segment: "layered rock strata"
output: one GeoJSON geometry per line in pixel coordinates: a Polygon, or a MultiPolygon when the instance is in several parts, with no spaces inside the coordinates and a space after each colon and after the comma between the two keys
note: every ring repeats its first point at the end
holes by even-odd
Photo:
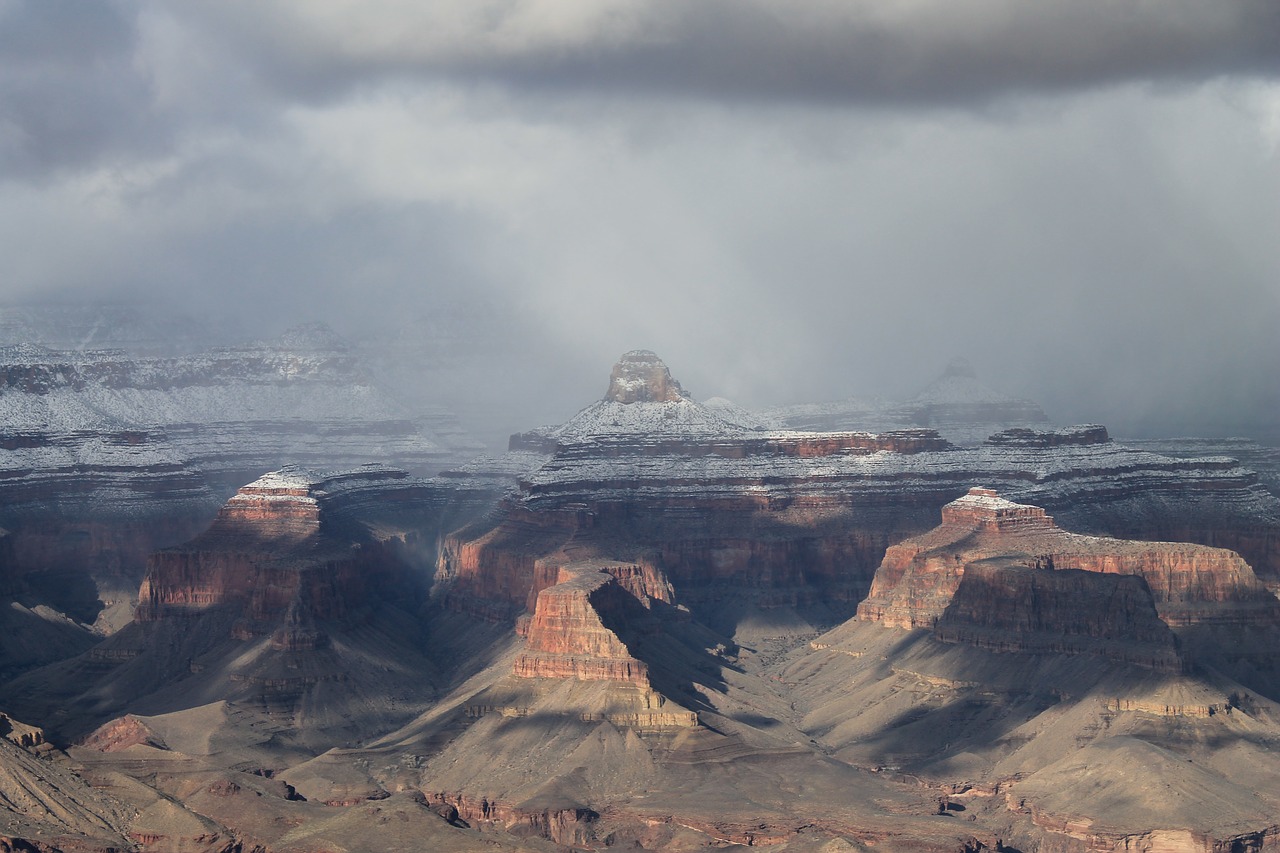
{"type": "Polygon", "coordinates": [[[1179,672],[1183,667],[1177,640],[1168,625],[1159,618],[1149,589],[1140,577],[1069,569],[1051,571],[998,559],[968,563],[955,593],[934,626],[934,636],[947,643],[964,643],[993,651],[1044,654],[1091,654],[1164,672],[1179,672]]]}
{"type": "MultiPolygon", "coordinates": [[[[446,544],[439,574],[456,606],[500,618],[534,607],[536,562],[571,542],[590,545],[599,559],[643,555],[669,579],[680,601],[705,614],[724,612],[726,600],[827,610],[832,620],[847,618],[865,595],[889,545],[931,529],[942,506],[964,494],[973,482],[988,482],[1012,499],[1046,508],[1077,530],[1143,539],[1193,541],[1238,549],[1263,575],[1280,570],[1280,501],[1259,485],[1256,475],[1228,459],[1174,459],[1120,446],[1099,425],[1049,431],[1014,427],[977,446],[955,447],[932,430],[903,430],[880,434],[765,431],[745,427],[686,397],[651,353],[627,354],[615,369],[607,396],[562,425],[513,436],[513,470],[527,465],[503,510],[478,528],[462,531],[446,544]]],[[[1171,619],[1204,620],[1209,614],[1173,615],[1181,579],[1151,580],[1171,619]]],[[[1200,559],[1193,548],[1179,559],[1200,559]]]]}
{"type": "Polygon", "coordinates": [[[932,628],[941,639],[968,641],[991,648],[1062,651],[1096,649],[1109,656],[1128,658],[1159,668],[1177,667],[1175,645],[1168,629],[1202,625],[1269,626],[1280,624],[1280,603],[1268,592],[1239,554],[1223,549],[1173,543],[1139,542],[1074,534],[1061,529],[1042,508],[1007,501],[990,489],[976,488],[942,509],[942,523],[935,529],[888,548],[867,599],[858,606],[858,618],[900,628],[932,628]]]}
{"type": "Polygon", "coordinates": [[[247,634],[260,633],[261,626],[279,626],[276,639],[284,647],[324,642],[307,621],[342,619],[405,581],[404,550],[411,544],[404,535],[382,535],[381,528],[395,528],[395,516],[418,516],[425,523],[441,499],[424,481],[411,479],[403,472],[371,465],[350,472],[322,473],[294,467],[270,473],[245,486],[228,500],[209,529],[185,545],[153,554],[140,590],[135,619],[141,623],[234,604],[242,615],[236,631],[247,634]]]}
{"type": "Polygon", "coordinates": [[[614,578],[596,565],[560,566],[557,582],[538,592],[532,616],[522,628],[527,648],[515,661],[512,672],[519,677],[571,678],[583,681],[601,680],[621,682],[648,689],[649,685],[647,665],[636,659],[618,635],[604,624],[606,616],[624,619],[627,605],[636,601],[614,578]]]}
{"type": "Polygon", "coordinates": [[[336,474],[289,467],[257,479],[228,501],[209,529],[186,544],[155,553],[140,588],[134,621],[84,654],[23,675],[16,688],[24,714],[58,717],[62,737],[79,737],[108,719],[126,713],[155,715],[223,701],[253,706],[296,738],[327,748],[369,728],[390,726],[418,710],[435,689],[438,669],[422,650],[430,628],[424,616],[431,568],[442,532],[485,510],[493,496],[461,490],[457,485],[414,479],[400,471],[370,466],[336,474]]]}
{"type": "Polygon", "coordinates": [[[540,566],[543,581],[551,581],[538,590],[532,614],[516,626],[526,644],[511,666],[515,678],[596,683],[606,688],[602,695],[598,690],[577,712],[582,719],[603,719],[620,726],[644,730],[696,727],[697,717],[655,690],[651,684],[649,664],[638,658],[622,636],[661,632],[662,626],[646,609],[661,598],[650,598],[645,590],[664,595],[670,592],[639,566],[584,561],[558,563],[550,573],[540,566]]]}
{"type": "Polygon", "coordinates": [[[61,352],[27,344],[0,349],[0,410],[5,416],[7,445],[47,439],[84,442],[91,435],[140,430],[162,438],[174,455],[220,483],[238,484],[256,473],[288,463],[343,467],[376,460],[423,472],[435,470],[442,462],[474,453],[480,447],[461,438],[445,416],[438,430],[459,446],[435,440],[430,430],[431,417],[405,409],[377,386],[349,345],[326,327],[315,325],[292,330],[276,340],[174,356],[135,356],[120,350],[61,352]]]}
{"type": "MultiPolygon", "coordinates": [[[[28,343],[0,348],[0,524],[12,531],[16,573],[37,573],[30,586],[39,601],[109,632],[123,624],[151,553],[189,540],[207,526],[226,497],[242,483],[287,463],[347,468],[377,460],[423,474],[479,451],[481,447],[461,433],[455,418],[436,407],[406,408],[378,385],[349,346],[324,326],[295,329],[277,340],[174,354],[174,348],[149,347],[146,354],[116,350],[52,350],[28,343]]],[[[110,323],[81,322],[97,332],[117,326],[114,314],[110,323]]]]}
{"type": "MultiPolygon", "coordinates": [[[[89,582],[87,575],[135,587],[147,556],[155,550],[186,540],[207,525],[221,501],[202,473],[180,454],[161,430],[114,427],[58,430],[57,415],[39,410],[33,417],[51,419],[39,427],[24,428],[10,418],[0,433],[0,519],[11,531],[12,571],[19,576],[36,570],[59,578],[54,584],[69,590],[89,582]]],[[[0,412],[23,402],[23,392],[0,393],[0,412]]],[[[53,604],[70,608],[75,602],[55,598],[53,604]]],[[[93,413],[86,413],[85,425],[93,423],[93,413]]],[[[92,621],[91,613],[77,613],[80,618],[92,621]]]]}
{"type": "Polygon", "coordinates": [[[1042,433],[1018,431],[976,448],[951,447],[927,430],[881,434],[757,434],[726,427],[713,442],[702,435],[651,433],[635,436],[608,431],[562,444],[551,459],[524,477],[522,500],[535,509],[587,504],[605,510],[621,504],[711,505],[772,509],[797,506],[835,506],[855,512],[888,508],[895,512],[919,510],[934,518],[942,505],[964,493],[972,482],[988,482],[1010,498],[1044,507],[1078,528],[1124,536],[1176,540],[1207,540],[1239,550],[1264,572],[1279,560],[1280,502],[1259,485],[1256,475],[1228,459],[1175,459],[1126,448],[1108,439],[1103,428],[1090,426],[1042,433]]]}
{"type": "Polygon", "coordinates": [[[1195,437],[1152,439],[1137,439],[1125,438],[1124,442],[1131,446],[1170,457],[1190,459],[1212,457],[1223,457],[1239,460],[1242,464],[1258,473],[1261,482],[1272,494],[1280,495],[1280,430],[1276,430],[1267,440],[1260,441],[1244,438],[1207,438],[1195,437]]]}

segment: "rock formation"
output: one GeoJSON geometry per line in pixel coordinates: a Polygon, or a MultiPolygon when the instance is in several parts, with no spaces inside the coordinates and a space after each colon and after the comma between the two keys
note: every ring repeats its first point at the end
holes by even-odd
{"type": "MultiPolygon", "coordinates": [[[[44,762],[19,747],[36,736],[18,725],[0,745],[0,801],[0,843],[17,849],[270,851],[393,850],[707,849],[728,844],[798,850],[1154,849],[1160,845],[1259,850],[1274,839],[1280,792],[1276,607],[1244,560],[1215,546],[1120,541],[1092,533],[1166,530],[1183,539],[1252,544],[1264,570],[1280,504],[1230,459],[1175,459],[1122,446],[1096,426],[1058,430],[1007,422],[985,442],[959,446],[932,429],[821,433],[763,429],[728,406],[695,403],[651,352],[625,354],[601,399],[563,425],[515,436],[509,456],[474,461],[432,481],[377,466],[331,473],[293,466],[253,480],[222,505],[202,533],[152,556],[132,622],[85,652],[6,682],[6,709],[49,730],[44,762]],[[871,589],[864,620],[846,619],[871,589]],[[81,811],[50,818],[59,800],[81,811]],[[966,494],[975,481],[1000,489],[966,494]]],[[[960,369],[943,384],[958,387],[973,379],[960,369]]]]}
{"type": "Polygon", "coordinates": [[[1180,672],[1183,666],[1175,636],[1168,625],[1159,618],[1148,587],[1140,577],[1071,569],[1050,570],[1022,565],[1015,560],[997,558],[966,563],[963,576],[947,606],[934,624],[934,636],[945,642],[964,643],[995,651],[1056,655],[1067,654],[1092,654],[1165,672],[1180,672]]]}
{"type": "MultiPolygon", "coordinates": [[[[190,539],[207,525],[221,504],[238,485],[286,463],[347,468],[378,460],[424,474],[479,451],[447,412],[407,410],[375,383],[351,347],[326,327],[312,325],[292,330],[277,340],[236,347],[186,351],[52,350],[28,343],[0,348],[0,522],[11,530],[18,573],[37,572],[31,587],[46,603],[91,623],[104,602],[118,603],[100,621],[100,628],[114,631],[127,617],[129,596],[136,590],[149,553],[190,539]]],[[[82,322],[86,333],[110,328],[71,311],[68,322],[82,322]]],[[[124,324],[122,340],[137,343],[124,324]]]]}
{"type": "MultiPolygon", "coordinates": [[[[905,628],[934,627],[951,605],[971,565],[994,562],[1045,570],[1075,569],[1108,574],[1135,575],[1142,578],[1161,620],[1174,627],[1208,624],[1243,626],[1280,624],[1280,605],[1239,555],[1224,549],[1173,543],[1140,542],[1073,534],[1059,528],[1042,508],[1006,501],[991,489],[975,488],[943,508],[941,526],[889,548],[865,601],[858,608],[859,618],[905,628]]],[[[990,567],[979,574],[983,584],[1022,583],[1002,567],[990,567]]],[[[1120,591],[1113,585],[1096,590],[1102,602],[1120,591]]],[[[1054,591],[1066,592],[1061,582],[1055,582],[1054,591]]],[[[1141,591],[1130,588],[1126,594],[1131,599],[1141,591]]],[[[1030,596],[1035,586],[1025,588],[1030,596]]]]}
{"type": "Polygon", "coordinates": [[[486,509],[493,496],[467,493],[453,484],[419,480],[380,466],[335,473],[288,468],[258,478],[231,497],[207,530],[186,544],[155,553],[139,590],[135,621],[79,657],[33,672],[21,682],[22,707],[42,716],[58,705],[73,710],[63,722],[63,736],[76,736],[113,715],[178,710],[209,702],[232,700],[265,706],[276,723],[323,743],[335,729],[384,724],[432,694],[436,672],[420,645],[427,629],[419,611],[425,603],[430,568],[441,532],[486,509]],[[369,663],[395,659],[395,668],[369,663]],[[368,719],[357,724],[353,707],[368,719]]]}
{"type": "Polygon", "coordinates": [[[208,530],[185,545],[158,552],[152,558],[140,590],[136,621],[147,622],[194,610],[236,605],[242,614],[237,631],[259,633],[255,626],[275,626],[288,619],[286,629],[295,627],[300,618],[327,620],[343,618],[405,581],[406,566],[394,551],[404,541],[359,535],[358,526],[343,514],[372,490],[394,511],[396,499],[429,502],[422,486],[409,480],[402,472],[372,467],[341,474],[322,474],[294,467],[265,475],[239,490],[226,504],[208,530]]]}
{"type": "Polygon", "coordinates": [[[1210,457],[1234,459],[1258,473],[1261,483],[1273,494],[1280,496],[1280,435],[1276,435],[1269,444],[1245,438],[1202,438],[1198,437],[1125,439],[1125,443],[1134,447],[1174,458],[1199,459],[1210,457]]]}
{"type": "Polygon", "coordinates": [[[596,566],[561,566],[555,583],[538,592],[533,613],[521,630],[526,642],[526,650],[516,660],[512,671],[519,677],[571,678],[584,681],[599,680],[613,681],[649,688],[647,666],[635,658],[618,635],[604,624],[605,615],[624,619],[630,593],[622,589],[612,576],[596,566]]]}
{"type": "Polygon", "coordinates": [[[480,449],[458,437],[445,412],[435,426],[456,444],[434,441],[430,423],[398,404],[374,382],[351,347],[326,326],[314,325],[289,330],[280,339],[172,356],[134,355],[118,350],[59,352],[28,344],[0,348],[0,387],[6,391],[0,409],[5,416],[5,442],[17,446],[43,440],[86,443],[98,433],[140,433],[162,443],[176,461],[197,465],[212,483],[235,486],[251,475],[286,464],[315,464],[338,468],[377,460],[424,473],[480,449]]]}
{"type": "Polygon", "coordinates": [[[648,597],[644,571],[639,566],[604,564],[590,561],[555,565],[553,578],[537,592],[532,614],[517,627],[526,642],[511,670],[518,679],[541,679],[604,683],[607,689],[590,700],[594,708],[578,708],[576,712],[640,730],[696,726],[698,717],[652,689],[648,663],[637,658],[622,636],[661,632],[663,625],[648,611],[659,598],[648,597]]]}
{"type": "MultiPolygon", "coordinates": [[[[438,577],[457,607],[503,619],[534,607],[535,563],[571,541],[604,559],[642,557],[660,570],[676,591],[676,597],[715,627],[733,631],[733,611],[747,607],[800,607],[831,623],[847,617],[864,597],[888,545],[932,528],[940,507],[964,494],[973,482],[989,482],[1011,498],[1044,507],[1078,530],[1118,536],[1202,542],[1237,549],[1266,577],[1280,569],[1280,501],[1259,485],[1256,475],[1225,459],[1179,460],[1122,447],[1099,425],[1053,430],[1010,428],[978,446],[956,447],[931,430],[823,433],[750,430],[685,397],[660,361],[650,353],[628,353],[613,371],[608,395],[563,425],[513,436],[510,472],[527,465],[502,512],[478,527],[461,531],[447,542],[438,577]]],[[[1151,584],[1170,619],[1208,619],[1208,615],[1173,615],[1180,579],[1153,571],[1151,584]]],[[[502,466],[491,461],[455,475],[461,480],[495,474],[502,466]]]]}
{"type": "Polygon", "coordinates": [[[667,367],[655,353],[645,350],[633,350],[623,355],[613,369],[604,400],[626,404],[641,402],[680,402],[690,398],[678,381],[672,378],[667,367]]]}

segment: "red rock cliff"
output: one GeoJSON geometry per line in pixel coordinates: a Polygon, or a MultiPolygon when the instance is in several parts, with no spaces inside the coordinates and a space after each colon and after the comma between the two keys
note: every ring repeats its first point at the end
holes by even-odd
{"type": "Polygon", "coordinates": [[[522,677],[571,678],[582,681],[606,680],[623,682],[645,688],[649,687],[647,665],[635,658],[620,637],[604,623],[606,618],[625,619],[625,608],[635,600],[602,566],[590,564],[559,567],[557,582],[538,592],[533,614],[525,628],[526,651],[517,658],[513,668],[514,675],[522,677]]]}
{"type": "Polygon", "coordinates": [[[1091,654],[1166,672],[1179,672],[1183,666],[1174,634],[1158,616],[1149,589],[1141,577],[1066,569],[1060,570],[1033,568],[996,559],[969,563],[955,593],[935,625],[935,636],[945,642],[964,643],[996,651],[1059,654],[1091,654]]]}
{"type": "Polygon", "coordinates": [[[1019,565],[1049,569],[1079,569],[1098,573],[1140,576],[1147,584],[1161,619],[1173,627],[1198,624],[1276,624],[1280,619],[1280,605],[1239,555],[1224,549],[1177,543],[1140,542],[1074,534],[1059,529],[1042,509],[1006,501],[990,490],[976,488],[943,509],[943,522],[938,528],[889,548],[872,584],[870,596],[858,607],[858,618],[904,628],[933,627],[950,603],[971,563],[996,558],[1019,565]]]}

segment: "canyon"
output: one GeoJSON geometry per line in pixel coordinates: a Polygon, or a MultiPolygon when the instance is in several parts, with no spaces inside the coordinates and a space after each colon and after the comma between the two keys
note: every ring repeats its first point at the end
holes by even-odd
{"type": "MultiPolygon", "coordinates": [[[[682,395],[651,352],[629,353],[615,367],[606,396],[561,426],[513,435],[510,465],[519,486],[494,524],[450,536],[437,579],[456,598],[507,616],[531,607],[536,593],[535,563],[566,544],[611,558],[627,557],[656,567],[696,615],[700,602],[712,603],[716,612],[702,614],[711,626],[733,632],[734,613],[788,606],[828,621],[846,619],[870,590],[873,575],[890,544],[932,529],[943,506],[982,482],[1009,498],[1042,507],[1079,532],[1213,545],[1236,550],[1266,583],[1280,579],[1280,501],[1259,483],[1257,474],[1226,458],[1175,459],[1119,445],[1099,426],[1050,429],[1009,428],[970,448],[953,445],[933,430],[821,433],[744,429],[682,395]]],[[[462,481],[504,468],[483,458],[452,474],[462,481]]]]}
{"type": "Polygon", "coordinates": [[[14,565],[52,606],[109,632],[127,621],[147,557],[155,550],[183,542],[203,530],[237,486],[285,464],[351,467],[377,461],[427,475],[480,449],[449,412],[439,408],[408,409],[380,387],[351,346],[326,327],[316,324],[291,329],[278,339],[178,353],[122,350],[55,350],[29,343],[0,347],[0,524],[10,532],[14,565]]]}
{"type": "Polygon", "coordinates": [[[115,439],[10,437],[13,468],[34,453],[101,453],[103,477],[45,459],[13,479],[16,527],[4,590],[50,633],[43,654],[10,652],[2,708],[14,737],[0,743],[0,834],[10,849],[184,851],[733,849],[747,846],[794,853],[845,850],[1269,850],[1280,844],[1280,598],[1280,501],[1256,472],[1225,456],[1170,455],[1116,441],[1099,425],[1053,428],[1036,405],[986,391],[961,361],[909,406],[880,406],[877,430],[847,419],[824,433],[785,426],[778,411],[749,414],[724,401],[697,403],[652,351],[628,351],[613,368],[604,396],[562,424],[513,434],[506,454],[477,454],[445,429],[396,426],[337,343],[314,328],[283,346],[236,353],[179,383],[173,355],[111,369],[104,358],[29,353],[8,379],[25,399],[185,399],[213,395],[241,414],[254,393],[299,410],[298,423],[243,417],[238,427],[191,426],[129,414],[115,439]],[[67,521],[100,501],[144,527],[118,569],[89,572],[97,592],[135,576],[108,631],[33,606],[41,584],[27,566],[40,548],[105,549],[120,530],[108,514],[98,541],[67,543],[67,521]],[[68,508],[41,546],[35,522],[57,493],[68,508]]]}

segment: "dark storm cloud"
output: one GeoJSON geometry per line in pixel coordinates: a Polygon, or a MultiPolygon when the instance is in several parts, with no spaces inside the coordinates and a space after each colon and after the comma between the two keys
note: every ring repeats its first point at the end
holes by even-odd
{"type": "Polygon", "coordinates": [[[320,104],[360,96],[380,86],[473,83],[544,96],[532,109],[557,109],[549,99],[568,92],[623,103],[635,96],[719,101],[875,105],[883,107],[965,106],[1013,95],[1065,92],[1131,81],[1186,83],[1227,75],[1280,75],[1280,4],[1269,0],[1171,0],[1161,3],[1116,3],[1109,0],[873,3],[854,0],[599,0],[437,0],[433,2],[322,0],[194,0],[180,5],[131,0],[0,0],[0,177],[38,179],[52,171],[165,153],[182,134],[268,123],[292,103],[320,104]]]}
{"type": "Polygon", "coordinates": [[[201,25],[248,49],[243,55],[278,86],[311,98],[382,75],[420,75],[495,81],[512,87],[761,100],[790,100],[888,104],[936,104],[985,100],[1011,93],[1067,91],[1134,80],[1183,82],[1225,75],[1276,75],[1280,69],[1280,5],[1270,0],[1174,0],[1158,3],[1120,3],[1104,0],[1053,2],[928,0],[909,3],[814,0],[791,2],[756,0],[620,0],[587,4],[576,0],[471,0],[467,2],[399,3],[295,2],[271,3],[224,2],[202,4],[201,25]]]}
{"type": "Polygon", "coordinates": [[[1280,360],[1280,261],[1273,237],[1280,232],[1280,3],[1270,0],[1132,2],[1012,0],[779,0],[225,0],[0,3],[0,255],[7,259],[0,297],[132,297],[205,314],[232,313],[256,335],[323,318],[346,334],[428,334],[424,329],[451,324],[468,361],[499,366],[464,383],[472,405],[486,394],[508,431],[567,416],[600,394],[612,359],[635,346],[656,349],[698,398],[719,394],[757,405],[864,395],[911,396],[955,355],[966,354],[993,388],[1042,400],[1056,420],[1157,425],[1280,419],[1280,387],[1269,373],[1280,360]]]}

